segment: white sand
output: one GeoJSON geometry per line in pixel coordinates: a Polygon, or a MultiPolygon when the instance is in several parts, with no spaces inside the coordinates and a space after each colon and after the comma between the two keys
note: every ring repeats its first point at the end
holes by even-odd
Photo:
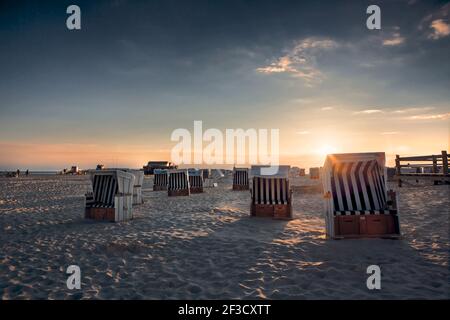
{"type": "Polygon", "coordinates": [[[96,222],[83,219],[83,195],[90,185],[87,177],[47,176],[49,177],[0,178],[0,294],[3,299],[130,299],[173,299],[260,298],[283,299],[449,299],[449,186],[411,186],[398,189],[403,240],[388,240],[376,239],[332,241],[324,239],[324,225],[321,196],[316,181],[301,178],[293,179],[293,185],[309,185],[309,187],[295,187],[294,200],[294,220],[289,222],[249,217],[249,192],[231,192],[231,179],[214,189],[207,189],[206,193],[184,197],[168,198],[166,192],[151,192],[152,179],[146,178],[144,184],[145,204],[134,209],[135,220],[123,223],[96,222]],[[369,291],[366,286],[366,267],[377,263],[382,269],[382,290],[369,291]],[[66,267],[72,264],[80,265],[82,273],[82,289],[71,291],[66,288],[66,267]]]}

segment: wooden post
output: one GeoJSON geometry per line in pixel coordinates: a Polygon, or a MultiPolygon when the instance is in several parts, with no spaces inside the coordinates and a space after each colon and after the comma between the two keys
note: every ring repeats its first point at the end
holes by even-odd
{"type": "Polygon", "coordinates": [[[437,166],[437,157],[434,155],[432,155],[432,159],[433,163],[432,172],[433,174],[438,173],[437,166]]]}
{"type": "MultiPolygon", "coordinates": [[[[436,155],[432,155],[432,159],[433,163],[432,172],[433,174],[437,174],[438,173],[437,164],[437,159],[436,155]]],[[[435,180],[433,181],[434,185],[438,185],[439,183],[439,181],[435,180]]]]}
{"type": "Polygon", "coordinates": [[[395,163],[396,167],[396,175],[398,179],[398,186],[400,187],[402,186],[402,182],[400,178],[401,171],[400,162],[400,156],[398,155],[396,155],[395,163]]]}
{"type": "Polygon", "coordinates": [[[447,150],[446,152],[445,150],[441,152],[442,154],[443,171],[443,175],[446,176],[448,176],[449,172],[448,174],[448,159],[447,150]]]}

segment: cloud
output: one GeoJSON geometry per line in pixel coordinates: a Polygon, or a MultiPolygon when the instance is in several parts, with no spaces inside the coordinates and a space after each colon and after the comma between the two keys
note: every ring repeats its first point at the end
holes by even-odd
{"type": "Polygon", "coordinates": [[[335,108],[330,106],[328,107],[322,107],[321,110],[323,111],[327,111],[332,110],[335,108]]]}
{"type": "Polygon", "coordinates": [[[365,110],[354,112],[354,114],[370,114],[383,113],[383,110],[377,109],[369,109],[365,110]]]}
{"type": "Polygon", "coordinates": [[[294,77],[303,79],[307,86],[312,86],[322,81],[324,76],[320,70],[316,67],[316,58],[318,54],[323,51],[332,49],[337,47],[337,43],[333,40],[327,39],[305,38],[304,40],[297,42],[293,48],[289,50],[286,54],[278,58],[273,62],[266,66],[258,68],[255,70],[261,73],[268,74],[289,73],[294,77]]]}
{"type": "Polygon", "coordinates": [[[450,27],[448,23],[447,23],[442,19],[436,19],[431,22],[430,26],[433,30],[434,31],[430,34],[429,34],[428,38],[435,40],[448,36],[450,33],[450,27]]]}
{"type": "Polygon", "coordinates": [[[450,27],[447,21],[450,14],[450,3],[447,3],[438,10],[434,11],[435,12],[430,13],[423,18],[419,24],[418,29],[422,31],[426,31],[429,32],[427,36],[428,39],[436,40],[450,35],[450,27]]]}
{"type": "Polygon", "coordinates": [[[450,111],[449,113],[439,114],[428,114],[416,115],[408,117],[407,118],[407,119],[412,120],[446,120],[450,118],[450,111]]]}
{"type": "Polygon", "coordinates": [[[405,38],[400,35],[401,34],[397,32],[395,33],[394,33],[392,37],[388,39],[383,40],[383,45],[386,46],[395,46],[403,44],[405,42],[405,38]]]}
{"type": "Polygon", "coordinates": [[[429,111],[435,109],[434,107],[415,107],[411,108],[407,108],[394,110],[393,113],[399,114],[410,113],[415,113],[429,111]]]}
{"type": "Polygon", "coordinates": [[[381,132],[381,135],[396,135],[400,133],[395,131],[391,131],[389,132],[381,132]]]}
{"type": "Polygon", "coordinates": [[[307,135],[311,133],[308,131],[299,131],[295,133],[301,135],[307,135]]]}

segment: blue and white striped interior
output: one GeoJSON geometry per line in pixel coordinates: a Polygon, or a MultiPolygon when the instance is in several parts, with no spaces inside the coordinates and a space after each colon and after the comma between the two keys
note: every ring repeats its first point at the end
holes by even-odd
{"type": "Polygon", "coordinates": [[[387,199],[385,181],[383,172],[375,159],[368,161],[359,161],[334,163],[331,172],[331,186],[335,215],[354,214],[379,214],[390,213],[387,209],[387,199]]]}
{"type": "Polygon", "coordinates": [[[93,180],[93,188],[94,206],[98,206],[113,207],[114,205],[114,198],[118,191],[118,185],[116,177],[113,175],[107,175],[101,174],[103,175],[94,175],[93,180]]]}
{"type": "Polygon", "coordinates": [[[189,189],[189,181],[187,171],[180,171],[176,172],[169,172],[168,183],[168,190],[182,190],[189,189]]]}
{"type": "Polygon", "coordinates": [[[233,185],[240,185],[244,186],[249,185],[249,178],[248,169],[234,169],[233,174],[233,185]]]}
{"type": "Polygon", "coordinates": [[[288,204],[290,199],[289,180],[285,178],[259,177],[253,177],[252,192],[252,203],[255,204],[288,204]]]}

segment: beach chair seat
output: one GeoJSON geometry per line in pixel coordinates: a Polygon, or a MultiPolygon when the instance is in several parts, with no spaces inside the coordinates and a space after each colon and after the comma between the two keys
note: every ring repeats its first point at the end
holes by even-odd
{"type": "Polygon", "coordinates": [[[189,181],[190,193],[192,194],[199,193],[203,193],[203,181],[204,183],[203,174],[203,170],[193,169],[189,169],[188,171],[189,181]]]}
{"type": "Polygon", "coordinates": [[[86,193],[85,198],[85,218],[89,219],[110,221],[117,222],[132,219],[133,189],[135,177],[133,174],[120,170],[101,170],[91,172],[92,192],[86,193]]]}
{"type": "Polygon", "coordinates": [[[249,190],[250,187],[249,182],[249,170],[246,168],[233,168],[233,182],[232,189],[237,191],[248,190],[249,190]]]}
{"type": "Polygon", "coordinates": [[[164,169],[154,169],[154,174],[153,191],[165,191],[167,190],[168,180],[168,170],[164,169]]]}
{"type": "Polygon", "coordinates": [[[168,175],[168,185],[167,183],[168,196],[189,196],[190,192],[189,175],[187,170],[169,170],[168,175]]]}
{"type": "Polygon", "coordinates": [[[391,190],[387,192],[387,178],[384,153],[361,153],[359,154],[337,154],[327,156],[325,163],[322,180],[325,193],[326,223],[327,236],[331,238],[386,237],[397,238],[400,234],[396,194],[391,190]]]}
{"type": "Polygon", "coordinates": [[[250,212],[251,216],[264,217],[271,217],[277,219],[292,219],[292,191],[289,184],[289,166],[280,166],[278,174],[274,175],[265,175],[261,174],[261,166],[252,166],[251,208],[250,212]]]}

